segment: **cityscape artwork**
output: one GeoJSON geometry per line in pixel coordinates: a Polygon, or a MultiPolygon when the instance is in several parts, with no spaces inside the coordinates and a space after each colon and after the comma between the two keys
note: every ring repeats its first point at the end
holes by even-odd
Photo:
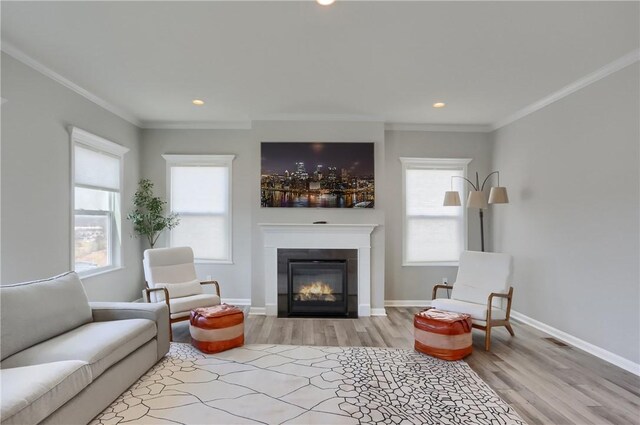
{"type": "Polygon", "coordinates": [[[262,142],[261,147],[261,207],[312,208],[374,208],[374,143],[368,143],[262,142]]]}

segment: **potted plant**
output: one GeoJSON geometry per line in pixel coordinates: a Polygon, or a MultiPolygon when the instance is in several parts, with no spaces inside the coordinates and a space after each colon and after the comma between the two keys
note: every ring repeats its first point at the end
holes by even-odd
{"type": "Polygon", "coordinates": [[[165,230],[169,230],[174,228],[178,225],[180,221],[179,217],[176,213],[172,213],[167,216],[163,215],[166,203],[160,197],[154,196],[153,191],[154,184],[148,179],[143,179],[139,181],[138,189],[134,196],[134,203],[135,209],[127,215],[127,219],[133,222],[135,233],[140,236],[146,238],[151,248],[153,249],[161,233],[165,230]]]}

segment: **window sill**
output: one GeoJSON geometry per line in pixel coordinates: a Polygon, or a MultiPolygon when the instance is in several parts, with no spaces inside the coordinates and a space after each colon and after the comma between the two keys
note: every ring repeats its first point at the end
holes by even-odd
{"type": "Polygon", "coordinates": [[[453,261],[451,262],[403,262],[402,266],[405,267],[427,267],[431,266],[444,267],[456,267],[460,266],[458,261],[453,261]]]}
{"type": "Polygon", "coordinates": [[[124,270],[124,267],[118,266],[113,266],[115,267],[103,268],[98,270],[92,271],[90,271],[78,272],[78,276],[82,279],[89,278],[106,274],[117,271],[124,270]]]}

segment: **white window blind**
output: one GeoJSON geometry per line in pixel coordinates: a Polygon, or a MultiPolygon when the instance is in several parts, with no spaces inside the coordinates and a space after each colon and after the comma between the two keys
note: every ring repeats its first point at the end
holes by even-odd
{"type": "Polygon", "coordinates": [[[120,189],[120,158],[107,153],[87,148],[80,145],[76,144],[74,148],[75,164],[75,184],[117,191],[120,189]]]}
{"type": "Polygon", "coordinates": [[[404,265],[439,265],[456,264],[460,254],[466,247],[466,219],[464,207],[443,207],[444,192],[452,190],[464,191],[463,179],[451,177],[465,177],[467,160],[403,158],[404,206],[404,265]]]}
{"type": "Polygon", "coordinates": [[[231,262],[231,164],[232,156],[205,155],[201,156],[179,155],[164,155],[168,162],[168,170],[170,193],[170,211],[180,214],[180,224],[170,232],[170,246],[189,246],[193,249],[196,260],[203,262],[231,262]]]}
{"type": "Polygon", "coordinates": [[[96,273],[115,268],[120,265],[120,228],[121,223],[120,204],[122,156],[128,149],[77,128],[72,128],[71,135],[73,154],[73,201],[72,205],[73,223],[73,243],[72,247],[73,269],[83,276],[87,276],[96,273]]]}

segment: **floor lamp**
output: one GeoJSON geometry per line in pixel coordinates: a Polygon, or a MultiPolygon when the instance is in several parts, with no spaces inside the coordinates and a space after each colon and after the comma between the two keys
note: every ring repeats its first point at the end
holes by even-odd
{"type": "MultiPolygon", "coordinates": [[[[483,209],[488,208],[488,204],[505,204],[509,202],[506,187],[501,187],[499,180],[499,171],[494,171],[487,175],[482,184],[480,186],[479,176],[476,171],[476,184],[466,178],[461,176],[451,176],[452,182],[454,177],[461,178],[473,187],[473,191],[470,191],[467,201],[467,208],[479,208],[481,240],[481,249],[484,253],[485,249],[484,238],[483,209]],[[489,196],[488,203],[483,191],[486,183],[493,174],[497,175],[498,185],[491,188],[489,196]]],[[[461,202],[459,192],[453,190],[445,192],[443,206],[461,206],[461,202]]]]}

